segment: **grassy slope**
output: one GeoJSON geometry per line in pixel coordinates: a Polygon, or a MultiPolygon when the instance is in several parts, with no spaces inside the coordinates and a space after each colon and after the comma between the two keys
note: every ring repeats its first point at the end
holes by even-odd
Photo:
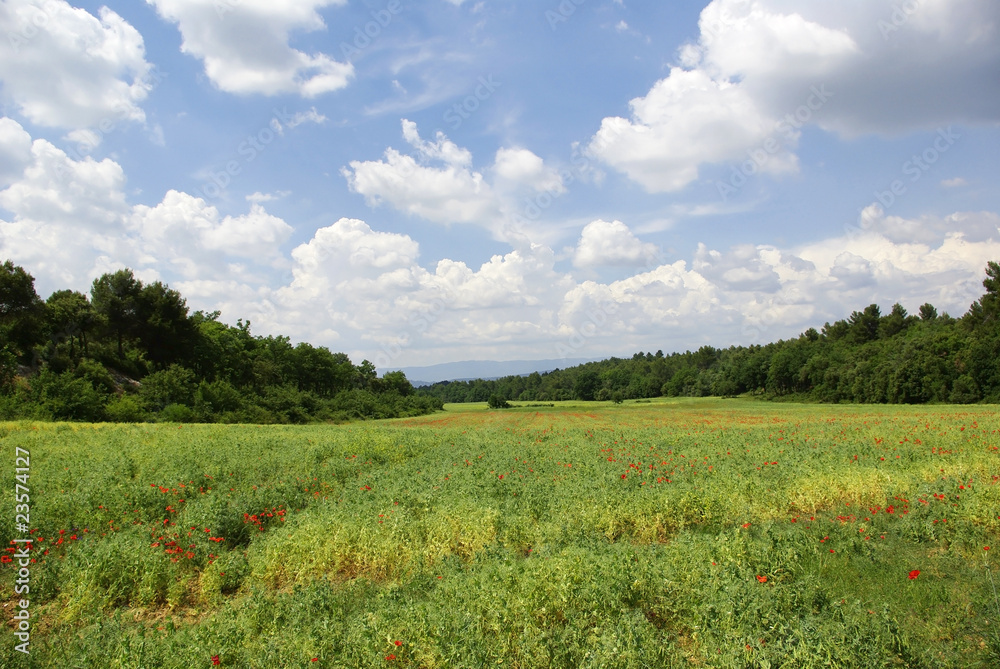
{"type": "MultiPolygon", "coordinates": [[[[14,446],[31,449],[32,526],[42,538],[32,570],[32,612],[36,617],[29,662],[15,654],[9,627],[0,633],[0,666],[210,667],[213,654],[230,667],[458,667],[839,666],[988,667],[1000,664],[999,617],[986,569],[1000,530],[1000,420],[994,407],[863,407],[783,405],[717,400],[664,400],[623,406],[581,402],[489,412],[480,405],[451,405],[435,416],[336,427],[12,424],[0,427],[12,482],[14,446]]],[[[9,612],[14,568],[2,564],[0,580],[9,612]]],[[[0,516],[0,541],[14,537],[12,512],[0,516]]]]}

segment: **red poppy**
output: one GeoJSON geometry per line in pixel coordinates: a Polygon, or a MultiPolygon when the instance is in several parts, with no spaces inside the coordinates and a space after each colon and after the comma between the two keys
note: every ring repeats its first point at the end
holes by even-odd
{"type": "Polygon", "coordinates": [[[220,660],[219,655],[214,655],[216,656],[212,656],[211,660],[213,665],[220,665],[220,660]]]}
{"type": "Polygon", "coordinates": [[[398,640],[397,639],[394,643],[396,647],[403,646],[402,641],[398,640]]]}
{"type": "Polygon", "coordinates": [[[396,659],[396,656],[393,654],[388,654],[385,659],[388,661],[391,661],[396,659]]]}
{"type": "Polygon", "coordinates": [[[909,572],[909,578],[910,580],[914,580],[919,576],[920,572],[919,570],[913,570],[909,572]]]}
{"type": "Polygon", "coordinates": [[[761,583],[766,583],[768,579],[767,580],[767,576],[761,575],[759,575],[755,578],[761,583]]]}

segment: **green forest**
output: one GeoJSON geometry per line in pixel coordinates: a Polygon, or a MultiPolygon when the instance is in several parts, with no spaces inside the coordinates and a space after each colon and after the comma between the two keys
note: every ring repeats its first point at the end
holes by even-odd
{"type": "Polygon", "coordinates": [[[547,373],[488,380],[438,383],[418,390],[420,394],[450,402],[487,402],[498,408],[508,401],[602,400],[619,401],[668,396],[735,396],[747,394],[769,399],[833,403],[1000,403],[1000,265],[991,261],[986,268],[985,294],[958,320],[926,303],[913,315],[897,303],[885,315],[876,303],[852,313],[849,318],[806,330],[797,338],[767,344],[719,349],[708,346],[682,353],[637,353],[629,359],[614,358],[547,373]]]}
{"type": "Polygon", "coordinates": [[[897,303],[885,315],[876,303],[818,330],[812,327],[796,338],[767,344],[719,349],[709,346],[682,353],[637,353],[630,358],[613,358],[561,370],[490,380],[444,382],[415,390],[401,371],[378,376],[375,366],[366,359],[356,366],[346,354],[276,336],[255,336],[243,319],[233,326],[219,322],[220,313],[189,312],[185,299],[160,281],[144,284],[127,268],[95,279],[89,294],[60,289],[43,301],[36,293],[33,276],[9,260],[0,267],[0,419],[24,419],[135,422],[300,423],[422,415],[440,409],[445,402],[488,402],[492,408],[504,408],[508,401],[596,400],[617,402],[667,396],[755,396],[768,399],[833,403],[1000,403],[1000,264],[991,261],[986,268],[985,293],[957,320],[926,303],[913,315],[897,303]]]}
{"type": "Polygon", "coordinates": [[[253,336],[248,321],[232,326],[219,322],[220,313],[189,312],[185,298],[159,281],[145,284],[128,269],[105,274],[94,281],[89,294],[60,289],[43,301],[36,293],[33,276],[9,260],[0,267],[0,419],[24,419],[129,422],[299,423],[422,415],[443,407],[440,399],[417,395],[402,372],[390,372],[379,378],[375,366],[367,360],[355,366],[347,355],[305,343],[293,345],[287,336],[253,336]]]}

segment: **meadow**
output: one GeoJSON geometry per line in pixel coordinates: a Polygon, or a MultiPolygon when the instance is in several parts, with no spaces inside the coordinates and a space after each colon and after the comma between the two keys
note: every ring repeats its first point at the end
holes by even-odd
{"type": "Polygon", "coordinates": [[[0,665],[7,667],[568,667],[1000,667],[1000,610],[994,565],[1000,548],[1000,417],[995,406],[826,406],[687,399],[632,403],[565,403],[490,411],[483,405],[452,405],[432,416],[334,426],[0,423],[4,511],[0,515],[2,607],[0,665]],[[27,536],[14,528],[15,449],[30,451],[30,656],[18,652],[11,619],[21,597],[13,594],[18,568],[11,539],[27,536]]]}

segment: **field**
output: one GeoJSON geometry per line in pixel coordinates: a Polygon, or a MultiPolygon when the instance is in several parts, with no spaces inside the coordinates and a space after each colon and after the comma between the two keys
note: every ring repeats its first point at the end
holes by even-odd
{"type": "Polygon", "coordinates": [[[0,665],[7,667],[499,667],[1000,667],[1000,607],[992,567],[1000,550],[1000,415],[995,407],[888,407],[775,405],[738,400],[686,400],[623,404],[579,403],[488,411],[481,405],[449,406],[446,412],[423,418],[333,426],[114,425],[10,423],[0,426],[5,466],[0,537],[6,549],[0,569],[5,624],[0,635],[0,665]],[[30,451],[30,657],[15,651],[16,561],[14,497],[15,448],[30,451]]]}

